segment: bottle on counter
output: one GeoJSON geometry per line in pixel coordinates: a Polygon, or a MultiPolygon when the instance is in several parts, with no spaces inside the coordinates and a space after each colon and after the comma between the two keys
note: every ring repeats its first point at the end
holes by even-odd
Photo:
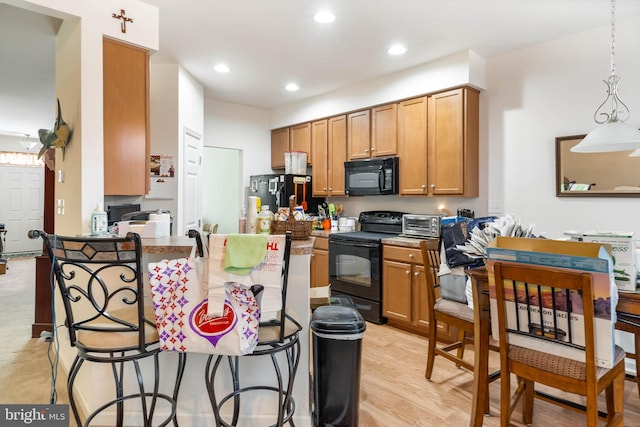
{"type": "Polygon", "coordinates": [[[239,221],[239,228],[238,233],[243,234],[247,233],[247,217],[245,207],[244,205],[241,205],[241,209],[239,221]]]}
{"type": "Polygon", "coordinates": [[[108,233],[108,221],[106,212],[104,210],[102,203],[98,203],[95,209],[92,213],[90,223],[91,235],[96,236],[103,235],[108,233]]]}
{"type": "Polygon", "coordinates": [[[273,221],[274,215],[269,209],[269,205],[262,205],[261,210],[257,217],[256,234],[269,234],[270,232],[271,222],[273,221]]]}

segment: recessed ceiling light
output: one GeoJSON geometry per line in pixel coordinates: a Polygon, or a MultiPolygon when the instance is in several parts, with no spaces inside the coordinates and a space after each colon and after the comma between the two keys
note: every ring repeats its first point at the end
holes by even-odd
{"type": "Polygon", "coordinates": [[[398,45],[393,45],[393,46],[389,48],[387,52],[392,55],[399,55],[404,54],[407,50],[407,48],[401,45],[397,44],[398,45]]]}
{"type": "Polygon", "coordinates": [[[219,64],[214,67],[214,70],[220,73],[226,73],[230,71],[230,68],[225,64],[219,64]]]}
{"type": "Polygon", "coordinates": [[[330,23],[334,21],[335,19],[335,15],[328,11],[320,11],[314,15],[314,20],[319,23],[330,23]]]}
{"type": "Polygon", "coordinates": [[[285,87],[286,90],[291,91],[295,91],[299,90],[299,86],[295,83],[288,83],[285,87]]]}

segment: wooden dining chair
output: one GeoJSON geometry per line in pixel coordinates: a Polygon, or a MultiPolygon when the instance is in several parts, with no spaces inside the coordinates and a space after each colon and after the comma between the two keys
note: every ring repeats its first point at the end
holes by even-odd
{"type": "Polygon", "coordinates": [[[501,353],[501,426],[509,425],[512,412],[518,401],[524,396],[523,409],[523,423],[532,424],[534,397],[543,397],[535,391],[535,382],[566,392],[586,397],[586,406],[553,398],[545,398],[548,402],[560,404],[571,409],[582,409],[585,413],[588,427],[597,426],[599,417],[605,419],[607,426],[624,426],[623,414],[624,384],[625,371],[624,366],[625,352],[616,345],[611,369],[599,367],[596,362],[594,290],[591,273],[509,263],[497,262],[493,266],[501,353]],[[597,398],[604,389],[606,396],[607,414],[599,415],[597,398]],[[511,372],[517,376],[519,384],[512,403],[510,376],[511,372]],[[565,357],[570,350],[584,356],[584,362],[565,357]],[[513,341],[524,338],[533,343],[525,347],[520,340],[516,346],[513,341]],[[584,322],[563,321],[558,319],[584,318],[584,322]],[[584,343],[580,343],[579,336],[584,336],[584,343]],[[517,313],[524,313],[524,319],[517,313]]]}
{"type": "Polygon", "coordinates": [[[426,278],[426,297],[428,309],[428,319],[429,323],[428,330],[429,338],[427,352],[427,360],[425,374],[425,379],[431,379],[436,356],[441,356],[455,363],[457,367],[463,367],[473,372],[474,364],[463,359],[466,343],[473,343],[474,321],[473,311],[467,304],[439,297],[438,293],[439,283],[438,270],[440,265],[439,246],[439,239],[427,239],[420,242],[426,278]],[[452,343],[448,343],[438,346],[438,322],[447,324],[449,328],[456,328],[458,332],[458,340],[452,343]]]}

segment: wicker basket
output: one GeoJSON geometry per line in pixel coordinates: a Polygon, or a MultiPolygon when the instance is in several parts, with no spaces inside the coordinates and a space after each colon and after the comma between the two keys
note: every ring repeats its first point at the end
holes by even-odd
{"type": "Polygon", "coordinates": [[[271,234],[286,234],[286,232],[291,232],[291,236],[292,240],[303,240],[308,238],[311,234],[313,221],[302,220],[298,221],[291,215],[284,221],[277,221],[275,220],[271,222],[271,234]]]}
{"type": "Polygon", "coordinates": [[[271,223],[270,234],[285,234],[290,231],[292,240],[303,240],[308,238],[311,234],[313,223],[313,221],[301,220],[299,221],[294,219],[295,196],[291,196],[289,199],[289,217],[284,221],[273,220],[271,223]]]}

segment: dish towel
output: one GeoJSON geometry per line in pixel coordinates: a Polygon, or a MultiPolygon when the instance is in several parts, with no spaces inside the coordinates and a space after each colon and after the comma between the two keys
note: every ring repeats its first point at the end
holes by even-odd
{"type": "Polygon", "coordinates": [[[264,287],[260,303],[260,321],[268,321],[276,318],[282,304],[281,288],[282,284],[281,276],[284,262],[284,255],[286,243],[286,235],[237,235],[209,234],[209,243],[208,281],[207,285],[209,297],[207,315],[211,317],[217,317],[222,315],[225,297],[225,283],[234,282],[241,284],[243,288],[249,288],[253,285],[259,284],[264,287]],[[251,261],[244,257],[249,253],[247,246],[252,249],[251,261]],[[248,269],[248,273],[244,275],[237,274],[237,268],[241,271],[248,269]],[[257,241],[262,241],[261,248],[257,248],[257,241]],[[255,263],[253,268],[245,267],[251,263],[255,263]],[[261,260],[256,252],[261,252],[261,260]],[[241,260],[236,260],[237,254],[241,260]],[[233,260],[227,260],[228,256],[233,260]]]}
{"type": "Polygon", "coordinates": [[[238,275],[248,275],[254,267],[263,262],[267,251],[267,235],[234,234],[227,235],[224,262],[224,271],[238,275]]]}

